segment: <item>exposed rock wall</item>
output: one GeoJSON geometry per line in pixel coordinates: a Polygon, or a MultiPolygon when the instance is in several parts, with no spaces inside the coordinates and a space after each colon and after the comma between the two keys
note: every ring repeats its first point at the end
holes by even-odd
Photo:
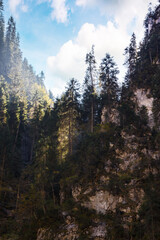
{"type": "MultiPolygon", "coordinates": [[[[99,180],[95,179],[94,187],[91,182],[86,183],[86,185],[78,185],[72,186],[72,196],[75,202],[85,208],[95,212],[95,216],[92,220],[92,223],[83,230],[85,234],[88,234],[86,239],[99,240],[107,240],[108,232],[108,226],[104,219],[99,216],[107,216],[107,214],[117,214],[117,209],[123,214],[122,220],[130,222],[132,221],[132,215],[136,218],[138,217],[138,212],[141,206],[145,194],[143,190],[138,178],[127,179],[127,174],[130,176],[136,172],[140,165],[139,165],[142,160],[148,161],[148,167],[144,171],[141,178],[145,178],[149,173],[150,169],[149,161],[155,160],[160,158],[160,151],[156,150],[152,151],[147,143],[151,133],[146,133],[142,136],[135,133],[133,128],[131,133],[124,130],[121,131],[121,139],[124,143],[123,147],[115,146],[113,142],[109,144],[110,151],[114,151],[115,158],[119,160],[119,166],[113,169],[113,159],[107,158],[105,159],[104,170],[103,174],[99,176],[99,180]],[[112,176],[119,176],[122,182],[125,178],[121,193],[114,193],[109,188],[109,184],[112,176]]],[[[61,227],[58,233],[54,233],[48,229],[39,229],[37,236],[37,240],[74,240],[79,239],[81,230],[79,224],[74,217],[66,214],[64,214],[65,222],[61,227]]],[[[152,109],[154,99],[150,96],[150,92],[143,89],[137,89],[134,93],[134,100],[137,106],[137,113],[144,105],[146,108],[149,120],[149,126],[153,128],[154,124],[152,109]]],[[[106,124],[108,122],[112,122],[117,125],[120,123],[118,110],[112,109],[109,114],[107,108],[104,107],[101,118],[102,124],[106,124]]],[[[61,196],[61,205],[65,199],[62,189],[61,196]]],[[[157,169],[152,169],[153,174],[157,169]]],[[[124,228],[129,227],[124,224],[124,228]]]]}
{"type": "Polygon", "coordinates": [[[61,226],[61,230],[57,229],[57,233],[54,232],[50,229],[44,228],[40,228],[37,233],[37,239],[35,240],[77,240],[79,237],[78,230],[78,226],[75,222],[73,218],[71,216],[67,215],[65,220],[65,224],[61,226]]]}
{"type": "Polygon", "coordinates": [[[154,126],[153,111],[152,113],[153,103],[153,99],[154,101],[153,97],[150,96],[150,90],[146,91],[145,89],[137,89],[134,93],[136,102],[137,102],[139,108],[142,108],[140,107],[145,106],[147,110],[149,121],[149,126],[152,127],[154,126]]]}
{"type": "Polygon", "coordinates": [[[119,125],[120,123],[120,119],[118,110],[115,108],[110,109],[110,112],[109,109],[105,106],[102,111],[101,118],[101,124],[105,124],[109,122],[115,123],[115,124],[119,125]]]}

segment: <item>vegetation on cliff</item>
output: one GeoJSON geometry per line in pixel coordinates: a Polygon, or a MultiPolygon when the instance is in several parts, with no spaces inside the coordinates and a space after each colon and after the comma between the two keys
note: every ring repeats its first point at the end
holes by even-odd
{"type": "Polygon", "coordinates": [[[49,239],[69,239],[66,226],[73,224],[76,232],[74,239],[96,239],[94,229],[99,226],[103,229],[101,239],[116,240],[160,240],[160,192],[159,188],[160,180],[160,110],[159,106],[160,98],[160,25],[159,20],[160,6],[148,13],[145,22],[145,36],[138,49],[134,33],[131,38],[130,45],[125,49],[127,72],[121,88],[118,84],[118,69],[112,57],[107,52],[101,62],[99,75],[97,71],[96,60],[94,54],[94,45],[86,57],[86,73],[82,93],[79,83],[73,78],[67,84],[66,90],[60,98],[55,100],[53,105],[53,94],[48,94],[44,85],[44,74],[36,75],[31,65],[29,65],[27,59],[23,59],[19,44],[19,36],[16,31],[16,25],[13,17],[9,19],[6,32],[3,15],[3,1],[0,0],[0,239],[35,240],[40,229],[46,229],[49,233],[49,239]],[[149,25],[152,18],[152,29],[149,25]],[[142,99],[145,104],[140,104],[142,99]]]}

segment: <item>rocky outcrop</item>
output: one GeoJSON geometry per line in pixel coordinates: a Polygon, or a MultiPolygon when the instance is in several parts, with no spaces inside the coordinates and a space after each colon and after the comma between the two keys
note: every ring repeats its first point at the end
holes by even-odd
{"type": "MultiPolygon", "coordinates": [[[[37,233],[37,239],[35,240],[78,240],[79,238],[78,229],[78,225],[71,223],[70,224],[63,226],[63,230],[61,230],[61,233],[55,234],[53,233],[51,229],[47,229],[43,228],[39,229],[37,233]]],[[[107,235],[106,225],[105,222],[103,222],[95,221],[94,226],[95,227],[91,226],[88,229],[83,232],[87,234],[88,234],[87,240],[88,239],[101,240],[105,240],[107,235]]]]}
{"type": "Polygon", "coordinates": [[[57,233],[53,232],[50,228],[40,228],[37,233],[37,239],[35,240],[78,240],[79,236],[78,231],[78,226],[75,222],[74,218],[73,218],[66,213],[62,213],[64,216],[65,220],[65,224],[61,226],[61,229],[57,229],[57,233]]]}
{"type": "Polygon", "coordinates": [[[114,124],[118,125],[120,124],[120,120],[119,113],[117,109],[113,107],[114,108],[109,109],[107,108],[109,107],[105,106],[102,111],[101,118],[101,123],[102,125],[107,123],[109,122],[116,123],[114,124]]]}
{"type": "Polygon", "coordinates": [[[119,197],[111,195],[109,192],[105,191],[96,191],[94,196],[89,197],[89,201],[84,202],[82,205],[90,209],[94,209],[97,213],[100,213],[105,214],[107,210],[115,211],[116,207],[116,205],[119,201],[119,197]]]}
{"type": "Polygon", "coordinates": [[[105,222],[97,222],[95,227],[91,227],[90,229],[91,233],[91,238],[95,240],[101,240],[106,239],[107,234],[107,230],[105,222]]]}
{"type": "Polygon", "coordinates": [[[40,228],[37,233],[37,240],[49,240],[53,239],[53,233],[51,229],[41,228],[40,228]]]}
{"type": "MultiPolygon", "coordinates": [[[[80,196],[83,195],[84,199],[83,201],[81,198],[81,205],[89,209],[94,210],[98,213],[105,214],[106,212],[107,211],[112,210],[110,211],[115,211],[117,202],[121,202],[121,198],[117,197],[119,196],[114,196],[108,192],[106,191],[98,190],[98,189],[93,193],[91,193],[92,189],[91,187],[87,187],[89,188],[84,192],[82,194],[83,189],[79,186],[74,189],[72,189],[72,193],[75,200],[78,201],[80,196]],[[89,200],[86,200],[87,199],[89,200]]],[[[105,177],[103,180],[104,181],[105,177]]],[[[105,183],[107,183],[106,181],[105,183]]]]}
{"type": "Polygon", "coordinates": [[[77,225],[74,223],[66,225],[65,225],[62,232],[56,235],[55,236],[54,240],[78,240],[79,238],[78,229],[78,225],[77,225]]]}
{"type": "MultiPolygon", "coordinates": [[[[88,237],[85,239],[100,240],[107,240],[107,235],[109,235],[109,226],[105,218],[107,215],[116,216],[118,210],[122,216],[123,226],[126,230],[129,225],[125,224],[132,222],[133,217],[138,219],[138,213],[142,205],[145,194],[144,190],[139,182],[145,180],[145,177],[149,174],[150,166],[144,167],[142,175],[139,171],[141,162],[142,160],[149,161],[158,159],[160,158],[160,154],[159,150],[151,150],[148,143],[151,136],[151,130],[147,126],[148,131],[141,134],[136,132],[136,127],[131,125],[129,131],[127,128],[120,131],[120,137],[123,145],[118,146],[111,141],[108,145],[109,149],[108,151],[112,153],[112,157],[110,159],[110,155],[105,156],[103,174],[98,174],[98,179],[96,175],[94,185],[90,182],[85,181],[86,185],[78,184],[72,187],[72,196],[76,204],[82,208],[87,209],[87,214],[89,211],[94,213],[90,223],[82,230],[77,219],[67,213],[63,214],[65,222],[60,228],[58,233],[54,234],[48,229],[39,229],[37,236],[37,240],[51,240],[52,238],[55,240],[74,240],[79,239],[81,233],[88,237]],[[113,167],[113,160],[118,159],[119,163],[116,167],[113,167]],[[119,192],[114,192],[116,183],[119,188],[119,192]],[[112,177],[117,177],[115,182],[112,177]],[[116,182],[118,178],[120,184],[116,182]]],[[[136,108],[137,114],[144,105],[148,115],[149,121],[148,125],[153,128],[154,124],[152,109],[153,105],[153,99],[148,92],[143,89],[137,89],[134,93],[134,101],[136,102],[137,110],[136,108]]],[[[104,108],[102,115],[102,125],[110,122],[119,124],[119,112],[115,109],[113,109],[109,116],[107,108],[104,108]]],[[[65,201],[65,195],[62,188],[61,196],[60,194],[61,204],[65,201]]],[[[152,169],[153,174],[157,169],[152,169]]]]}
{"type": "Polygon", "coordinates": [[[149,123],[147,124],[151,127],[155,126],[154,125],[153,112],[152,114],[153,102],[154,101],[153,97],[150,96],[150,90],[141,89],[137,89],[134,93],[135,97],[135,102],[137,102],[138,107],[141,108],[144,106],[146,107],[148,115],[149,123]]]}
{"type": "MultiPolygon", "coordinates": [[[[151,98],[150,90],[140,89],[136,89],[134,92],[134,96],[132,99],[136,104],[137,102],[137,107],[136,112],[138,113],[140,109],[144,106],[146,108],[148,116],[148,121],[149,119],[148,125],[152,128],[154,125],[154,121],[152,109],[153,107],[153,102],[154,100],[152,96],[151,98]]],[[[107,106],[104,106],[102,111],[101,118],[101,122],[102,126],[109,122],[114,123],[117,125],[121,124],[120,123],[120,117],[119,112],[117,109],[117,107],[108,108],[107,106]]]]}

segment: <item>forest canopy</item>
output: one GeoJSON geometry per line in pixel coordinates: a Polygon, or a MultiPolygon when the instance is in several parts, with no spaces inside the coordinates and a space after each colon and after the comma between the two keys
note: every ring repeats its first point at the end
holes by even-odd
{"type": "Polygon", "coordinates": [[[160,154],[159,150],[160,142],[160,52],[160,6],[155,7],[154,11],[150,9],[144,22],[145,32],[144,38],[138,47],[136,40],[136,34],[132,34],[129,45],[124,51],[127,70],[122,87],[118,83],[118,67],[110,53],[105,53],[101,63],[97,66],[95,55],[95,46],[91,46],[91,50],[86,55],[86,72],[82,87],[74,77],[68,81],[65,91],[60,98],[54,99],[54,93],[47,91],[44,83],[45,77],[43,71],[37,75],[33,68],[23,56],[20,47],[20,38],[17,32],[14,18],[10,17],[5,28],[3,1],[0,0],[0,240],[39,240],[38,233],[48,234],[43,240],[62,239],[94,239],[95,229],[100,226],[103,231],[103,239],[114,240],[121,239],[140,240],[160,240],[160,192],[159,188],[160,178],[160,154]],[[95,207],[93,202],[95,198],[99,199],[95,207]],[[69,231],[74,226],[74,232],[69,231]],[[70,238],[67,234],[73,233],[70,238]]]}

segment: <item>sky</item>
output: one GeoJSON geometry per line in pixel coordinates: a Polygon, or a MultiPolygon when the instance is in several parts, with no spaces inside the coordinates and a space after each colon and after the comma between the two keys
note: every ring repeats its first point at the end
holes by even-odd
{"type": "Polygon", "coordinates": [[[129,44],[133,31],[136,35],[138,44],[143,38],[144,32],[143,22],[151,1],[153,8],[158,4],[158,0],[4,0],[5,14],[6,24],[10,15],[14,16],[17,26],[17,30],[20,35],[21,49],[23,53],[23,57],[26,57],[38,75],[43,70],[45,74],[45,86],[52,91],[54,96],[60,96],[65,89],[66,84],[72,77],[83,83],[86,69],[85,58],[87,53],[91,51],[92,45],[95,45],[95,55],[97,63],[97,68],[99,68],[100,63],[108,52],[113,57],[120,71],[119,78],[120,83],[123,81],[126,70],[124,66],[124,50],[129,44]]]}

